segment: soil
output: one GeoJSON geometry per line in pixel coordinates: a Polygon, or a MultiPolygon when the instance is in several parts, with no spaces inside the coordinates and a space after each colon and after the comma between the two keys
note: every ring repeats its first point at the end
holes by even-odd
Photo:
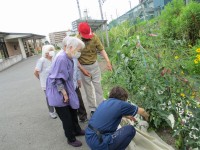
{"type": "Polygon", "coordinates": [[[159,129],[161,130],[157,130],[156,132],[159,137],[169,145],[170,145],[176,150],[178,149],[175,147],[175,139],[176,138],[172,137],[172,130],[170,129],[159,129]]]}

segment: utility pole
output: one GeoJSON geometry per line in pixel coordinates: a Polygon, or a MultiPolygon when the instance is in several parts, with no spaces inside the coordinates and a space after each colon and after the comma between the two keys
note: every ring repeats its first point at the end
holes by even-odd
{"type": "Polygon", "coordinates": [[[86,8],[83,13],[84,13],[84,17],[83,15],[84,19],[84,20],[88,20],[88,13],[86,8]]]}
{"type": "MultiPolygon", "coordinates": [[[[102,7],[101,0],[98,0],[99,4],[100,13],[101,15],[101,19],[104,20],[103,16],[102,7]]],[[[104,46],[104,41],[103,34],[101,34],[101,36],[103,44],[104,46]]],[[[102,32],[104,29],[104,23],[101,28],[102,28],[102,32]]]]}
{"type": "Polygon", "coordinates": [[[105,20],[107,20],[107,16],[105,11],[105,20]]]}
{"type": "Polygon", "coordinates": [[[82,16],[81,18],[81,13],[79,4],[79,0],[77,0],[77,5],[79,13],[79,17],[81,20],[82,16]]]}
{"type": "MultiPolygon", "coordinates": [[[[97,0],[99,1],[99,5],[101,17],[102,20],[104,20],[103,16],[102,7],[101,0],[97,0]]],[[[104,1],[103,0],[103,2],[104,2],[104,1]]]]}
{"type": "Polygon", "coordinates": [[[129,0],[130,10],[132,8],[131,5],[131,0],[129,0]]]}
{"type": "Polygon", "coordinates": [[[118,19],[118,13],[116,8],[116,15],[118,19]]]}
{"type": "MultiPolygon", "coordinates": [[[[102,31],[105,30],[106,32],[107,45],[109,48],[109,40],[107,28],[107,23],[104,23],[102,26],[102,31]]],[[[100,12],[102,21],[103,20],[104,20],[102,8],[102,5],[106,0],[98,0],[99,4],[100,12]],[[102,3],[100,2],[102,1],[102,3]]],[[[103,34],[101,34],[102,37],[102,41],[104,45],[104,41],[103,34]]],[[[106,17],[106,16],[105,15],[105,17],[106,17]]]]}
{"type": "Polygon", "coordinates": [[[145,3],[142,4],[143,11],[144,21],[146,21],[146,12],[145,7],[145,3]]]}

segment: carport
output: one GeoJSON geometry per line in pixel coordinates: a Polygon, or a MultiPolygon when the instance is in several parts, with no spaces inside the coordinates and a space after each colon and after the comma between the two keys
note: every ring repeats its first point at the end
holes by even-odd
{"type": "Polygon", "coordinates": [[[41,39],[45,38],[45,36],[41,35],[34,34],[30,33],[16,33],[0,32],[0,71],[1,71],[11,66],[12,65],[17,63],[23,59],[27,59],[26,58],[38,53],[38,50],[41,50],[42,44],[41,39]]]}
{"type": "MultiPolygon", "coordinates": [[[[4,49],[5,53],[7,50],[7,54],[9,55],[5,55],[5,58],[9,58],[8,57],[20,54],[22,54],[23,58],[26,58],[33,55],[34,54],[38,52],[36,51],[37,45],[37,40],[39,41],[44,38],[46,37],[43,35],[34,34],[30,33],[9,33],[1,32],[1,40],[4,46],[5,46],[4,49]]],[[[40,43],[39,47],[43,46],[40,43]]]]}

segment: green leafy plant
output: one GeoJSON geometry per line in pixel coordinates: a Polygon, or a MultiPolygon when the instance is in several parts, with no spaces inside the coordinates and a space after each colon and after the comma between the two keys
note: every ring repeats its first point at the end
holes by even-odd
{"type": "Polygon", "coordinates": [[[185,6],[183,0],[173,0],[172,2],[168,4],[162,12],[160,19],[162,26],[162,28],[160,28],[164,37],[169,38],[180,40],[186,39],[193,45],[197,43],[195,42],[199,39],[200,23],[200,3],[191,1],[188,5],[185,6]]]}
{"type": "MultiPolygon", "coordinates": [[[[148,50],[144,49],[141,45],[132,39],[135,37],[131,37],[127,40],[125,40],[121,47],[121,50],[118,50],[115,57],[115,65],[114,72],[108,77],[110,85],[115,85],[117,84],[124,87],[128,90],[130,94],[130,98],[132,102],[138,105],[146,108],[150,113],[150,127],[156,129],[169,126],[175,129],[174,132],[174,136],[178,136],[177,145],[178,148],[190,146],[195,147],[200,145],[195,144],[194,139],[190,140],[192,139],[187,135],[194,133],[188,131],[192,131],[192,128],[198,129],[200,127],[198,115],[200,112],[200,110],[196,108],[198,107],[198,103],[194,99],[195,94],[198,90],[198,88],[196,89],[194,85],[193,79],[189,79],[183,72],[183,68],[181,66],[182,61],[180,59],[180,54],[178,58],[175,54],[179,52],[167,53],[165,49],[161,50],[162,56],[157,57],[157,50],[152,49],[148,50]],[[188,125],[183,127],[183,121],[186,120],[185,116],[189,115],[192,114],[187,120],[187,122],[193,122],[190,126],[188,125]],[[171,114],[176,120],[169,119],[171,114]]],[[[194,138],[199,137],[199,134],[193,134],[194,138]]],[[[195,139],[197,144],[199,142],[195,139]]]]}
{"type": "Polygon", "coordinates": [[[181,28],[179,25],[179,29],[178,31],[183,34],[182,35],[183,38],[187,38],[192,45],[196,44],[197,41],[200,37],[199,32],[200,34],[200,3],[191,1],[186,7],[183,8],[183,9],[180,16],[180,20],[181,28]]]}
{"type": "Polygon", "coordinates": [[[174,136],[176,140],[176,147],[181,150],[200,147],[200,116],[200,106],[198,101],[200,96],[200,73],[199,49],[200,47],[197,34],[198,24],[196,22],[194,38],[190,38],[189,34],[194,33],[191,29],[195,22],[191,22],[191,14],[195,14],[197,20],[199,13],[197,13],[199,8],[199,3],[192,2],[188,5],[184,5],[183,1],[179,0],[175,0],[170,4],[168,5],[160,17],[146,22],[140,22],[137,24],[133,25],[129,22],[125,22],[109,31],[111,46],[110,50],[108,52],[113,64],[113,72],[108,72],[103,75],[103,80],[104,96],[107,97],[109,89],[116,85],[120,85],[128,90],[130,94],[130,100],[134,103],[147,109],[150,113],[150,128],[155,129],[159,129],[171,127],[174,136]],[[188,17],[190,18],[187,23],[186,21],[188,17]],[[195,38],[195,42],[191,40],[195,38]]]}

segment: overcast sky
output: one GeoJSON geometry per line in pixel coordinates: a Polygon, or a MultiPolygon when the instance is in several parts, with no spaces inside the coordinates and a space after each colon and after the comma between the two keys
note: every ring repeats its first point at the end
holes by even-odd
{"type": "MultiPolygon", "coordinates": [[[[6,32],[33,33],[37,34],[46,35],[51,32],[61,31],[71,29],[71,22],[78,19],[79,15],[77,5],[77,0],[1,0],[0,17],[0,32],[6,32]]],[[[130,2],[132,7],[136,6],[139,2],[139,0],[103,0],[105,1],[102,6],[104,19],[108,18],[106,19],[111,22],[111,18],[115,19],[116,17],[121,15],[126,12],[130,9],[130,2]]],[[[79,3],[82,15],[83,17],[83,11],[87,8],[88,15],[94,19],[101,19],[98,0],[79,0],[79,3]]]]}

